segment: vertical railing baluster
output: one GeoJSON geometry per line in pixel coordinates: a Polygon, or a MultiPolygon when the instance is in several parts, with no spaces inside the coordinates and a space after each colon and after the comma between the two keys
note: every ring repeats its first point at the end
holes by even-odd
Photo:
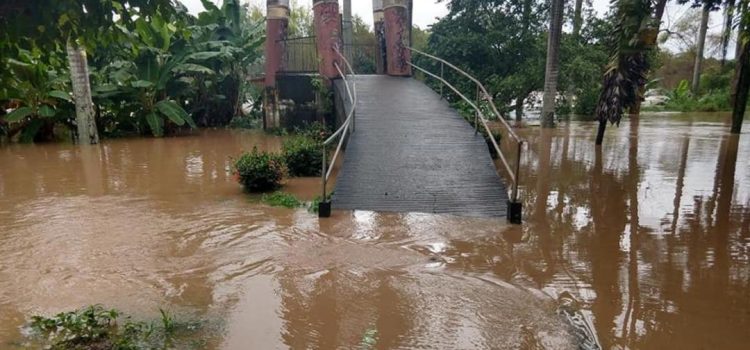
{"type": "Polygon", "coordinates": [[[444,98],[444,64],[445,63],[441,62],[441,78],[440,93],[441,99],[444,98]]]}
{"type": "Polygon", "coordinates": [[[475,126],[475,137],[478,133],[479,127],[479,115],[481,106],[480,103],[480,88],[478,84],[476,86],[476,105],[477,107],[475,113],[475,118],[474,122],[475,126]]]}
{"type": "Polygon", "coordinates": [[[321,202],[325,203],[327,200],[327,165],[327,151],[325,143],[322,147],[323,151],[322,158],[322,193],[321,202]]]}

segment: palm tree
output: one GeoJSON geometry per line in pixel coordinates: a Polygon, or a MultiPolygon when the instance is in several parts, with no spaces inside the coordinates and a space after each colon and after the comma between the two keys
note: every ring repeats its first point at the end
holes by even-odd
{"type": "MultiPolygon", "coordinates": [[[[596,145],[602,145],[606,123],[619,124],[624,109],[631,108],[637,105],[641,98],[641,87],[646,84],[649,67],[647,54],[655,45],[658,32],[658,21],[655,26],[652,14],[654,8],[650,0],[619,0],[615,3],[617,23],[613,34],[614,44],[612,57],[603,78],[603,86],[596,109],[596,114],[599,120],[599,127],[596,141],[596,145]]],[[[659,17],[660,7],[657,3],[656,12],[656,17],[659,17]]]]}
{"type": "Polygon", "coordinates": [[[582,10],[583,0],[576,0],[575,5],[573,19],[573,31],[572,33],[574,38],[578,38],[580,34],[581,29],[583,20],[582,19],[582,10]]]}
{"type": "Polygon", "coordinates": [[[735,8],[735,0],[727,0],[725,7],[725,21],[721,40],[722,40],[721,44],[722,54],[721,61],[721,65],[724,66],[726,62],[726,58],[728,50],[730,38],[732,34],[733,28],[733,23],[735,8]]]}
{"type": "Polygon", "coordinates": [[[69,65],[74,100],[76,108],[76,119],[79,143],[84,144],[99,144],[99,137],[95,119],[95,113],[91,90],[87,57],[84,49],[70,39],[67,43],[67,54],[69,65]]]}
{"type": "Polygon", "coordinates": [[[747,25],[750,20],[750,15],[747,10],[746,1],[742,1],[743,6],[741,7],[742,11],[740,14],[741,21],[738,32],[738,44],[741,48],[737,60],[732,95],[732,100],[733,108],[731,132],[740,135],[748,100],[748,95],[750,91],[750,43],[747,41],[750,40],[750,26],[747,25]]]}
{"type": "Polygon", "coordinates": [[[708,23],[710,12],[710,3],[703,4],[702,10],[701,25],[700,25],[698,42],[693,73],[692,87],[691,89],[695,97],[700,93],[700,75],[702,71],[702,67],[704,56],[704,52],[708,23]]]}
{"type": "Polygon", "coordinates": [[[559,52],[561,39],[564,4],[564,0],[552,0],[552,7],[550,11],[550,24],[548,40],[547,55],[542,112],[542,126],[546,128],[554,127],[555,100],[557,93],[557,85],[560,65],[559,64],[559,52]]]}

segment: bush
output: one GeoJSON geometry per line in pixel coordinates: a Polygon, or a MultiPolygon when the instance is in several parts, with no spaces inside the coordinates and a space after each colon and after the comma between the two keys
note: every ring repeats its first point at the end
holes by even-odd
{"type": "Polygon", "coordinates": [[[286,171],[283,161],[277,156],[266,152],[259,152],[256,146],[252,152],[243,154],[234,164],[234,173],[238,182],[243,185],[246,191],[251,192],[260,192],[269,191],[278,188],[286,171]]]}
{"type": "Polygon", "coordinates": [[[305,126],[294,131],[299,135],[307,137],[317,142],[322,143],[332,134],[331,132],[325,124],[318,122],[313,122],[305,126]]]}
{"type": "Polygon", "coordinates": [[[283,146],[283,158],[291,176],[320,176],[322,169],[322,148],[321,143],[307,136],[295,136],[284,141],[283,146]]]}

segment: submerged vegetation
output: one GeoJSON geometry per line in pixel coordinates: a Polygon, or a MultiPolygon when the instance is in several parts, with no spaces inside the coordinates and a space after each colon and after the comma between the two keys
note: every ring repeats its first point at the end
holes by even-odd
{"type": "Polygon", "coordinates": [[[281,182],[287,171],[286,167],[280,156],[265,152],[261,152],[255,146],[252,151],[241,155],[236,161],[234,165],[234,172],[236,180],[249,192],[263,192],[276,189],[281,186],[281,182]]]}
{"type": "Polygon", "coordinates": [[[189,348],[200,348],[200,342],[188,342],[184,344],[177,342],[178,336],[195,331],[201,326],[200,322],[189,322],[185,323],[176,321],[173,315],[164,310],[160,309],[160,320],[153,322],[145,322],[135,321],[114,309],[107,309],[99,305],[95,305],[74,311],[60,313],[52,317],[36,316],[32,317],[29,327],[32,338],[43,348],[59,350],[79,350],[109,349],[118,350],[146,349],[189,348]]]}

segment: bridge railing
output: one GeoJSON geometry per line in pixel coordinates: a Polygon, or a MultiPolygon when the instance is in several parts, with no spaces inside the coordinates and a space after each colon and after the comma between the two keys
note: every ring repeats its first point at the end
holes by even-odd
{"type": "Polygon", "coordinates": [[[512,188],[508,212],[508,219],[514,223],[521,223],[521,205],[518,200],[519,176],[524,141],[518,136],[506,120],[502,117],[493,101],[492,97],[482,83],[477,79],[456,66],[445,60],[414,48],[408,48],[414,53],[431,59],[440,64],[440,75],[431,72],[424,68],[409,62],[412,67],[440,82],[440,93],[442,97],[444,87],[448,87],[475,110],[475,117],[474,122],[475,132],[479,132],[479,125],[481,124],[488,137],[490,142],[498,156],[507,176],[511,181],[512,188]],[[515,152],[515,161],[511,166],[509,158],[500,146],[491,129],[482,107],[483,100],[489,106],[488,110],[500,123],[505,134],[512,143],[513,148],[511,152],[515,152]],[[446,66],[473,82],[476,87],[476,99],[472,100],[445,79],[445,70],[446,66]]]}
{"type": "MultiPolygon", "coordinates": [[[[347,114],[346,118],[339,129],[334,132],[330,137],[323,142],[322,151],[322,196],[319,205],[319,217],[330,217],[331,205],[328,195],[327,188],[328,182],[332,174],[336,161],[340,155],[345,142],[355,129],[355,113],[357,102],[356,86],[354,81],[347,78],[347,74],[343,71],[337,62],[334,62],[334,66],[343,80],[348,98],[351,103],[351,107],[347,114]],[[338,140],[338,142],[329,167],[328,162],[328,147],[332,145],[338,140]]],[[[345,65],[344,70],[348,71],[352,76],[355,74],[350,63],[346,59],[339,49],[335,49],[336,53],[345,65]]]]}

